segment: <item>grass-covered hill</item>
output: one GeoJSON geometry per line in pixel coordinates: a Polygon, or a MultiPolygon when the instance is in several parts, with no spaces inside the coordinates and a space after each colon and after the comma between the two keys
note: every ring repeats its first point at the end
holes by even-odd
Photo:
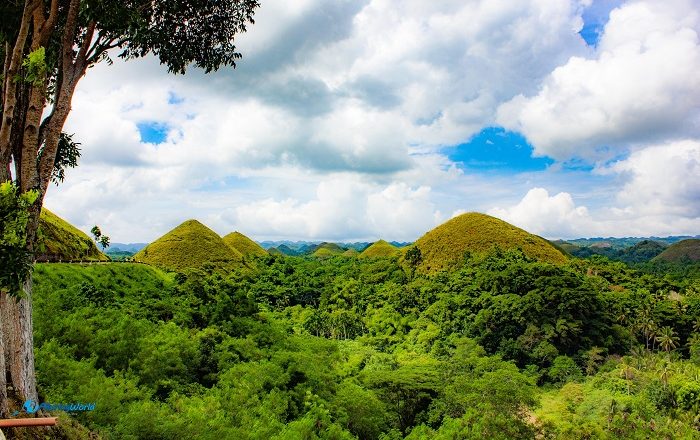
{"type": "Polygon", "coordinates": [[[223,237],[223,241],[231,248],[239,252],[244,256],[262,256],[267,255],[267,252],[257,243],[248,237],[237,231],[235,231],[223,237]]]}
{"type": "Polygon", "coordinates": [[[342,253],[341,255],[345,257],[356,257],[361,254],[360,253],[357,249],[353,248],[349,248],[349,249],[342,253]]]}
{"type": "Polygon", "coordinates": [[[39,251],[37,254],[37,261],[45,262],[48,261],[67,261],[72,260],[95,261],[107,261],[110,259],[99,251],[94,242],[83,232],[45,208],[41,211],[39,226],[39,251]]]}
{"type": "Polygon", "coordinates": [[[323,242],[315,247],[315,248],[311,254],[313,257],[322,258],[326,258],[334,256],[343,254],[346,250],[335,243],[323,242]]]}
{"type": "Polygon", "coordinates": [[[380,240],[367,247],[364,251],[360,253],[359,258],[374,258],[389,257],[397,255],[400,253],[400,250],[396,247],[389,243],[384,240],[380,240]]]}
{"type": "Polygon", "coordinates": [[[538,236],[529,233],[506,222],[491,216],[479,213],[465,213],[446,222],[423,235],[415,244],[421,252],[422,260],[418,268],[425,272],[434,272],[454,267],[463,262],[465,253],[478,254],[490,251],[495,245],[504,250],[521,248],[525,255],[540,261],[561,264],[566,263],[567,257],[546,240],[538,236]]]}
{"type": "Polygon", "coordinates": [[[228,246],[220,236],[197,220],[188,220],[178,226],[155,241],[151,243],[134,255],[133,260],[172,270],[180,270],[188,268],[199,268],[208,263],[212,263],[227,266],[241,264],[243,259],[242,254],[228,246]]]}
{"type": "Polygon", "coordinates": [[[700,261],[700,239],[688,239],[676,243],[668,247],[664,251],[654,258],[654,262],[661,260],[671,262],[679,262],[690,261],[695,262],[700,261]]]}

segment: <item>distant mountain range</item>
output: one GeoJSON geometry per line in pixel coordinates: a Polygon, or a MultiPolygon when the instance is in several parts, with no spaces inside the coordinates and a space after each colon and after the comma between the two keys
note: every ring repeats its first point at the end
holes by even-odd
{"type": "Polygon", "coordinates": [[[643,241],[652,241],[667,245],[670,245],[686,239],[695,239],[700,238],[700,234],[695,236],[678,236],[658,237],[654,236],[650,237],[630,237],[618,238],[612,237],[604,238],[600,237],[594,238],[581,238],[566,240],[558,240],[555,242],[564,242],[583,247],[590,247],[622,249],[635,245],[643,241]]]}
{"type": "MultiPolygon", "coordinates": [[[[297,252],[300,254],[311,253],[310,250],[325,242],[319,241],[291,241],[287,240],[273,241],[265,241],[258,242],[264,249],[268,250],[271,248],[278,248],[283,245],[287,248],[297,252]]],[[[360,252],[371,245],[374,242],[334,242],[341,247],[348,249],[353,248],[360,252]]],[[[396,247],[404,247],[413,243],[411,242],[404,242],[392,241],[391,244],[396,247]]]]}
{"type": "Polygon", "coordinates": [[[108,251],[121,251],[135,253],[139,251],[148,245],[148,243],[121,243],[113,242],[108,249],[108,251]]]}

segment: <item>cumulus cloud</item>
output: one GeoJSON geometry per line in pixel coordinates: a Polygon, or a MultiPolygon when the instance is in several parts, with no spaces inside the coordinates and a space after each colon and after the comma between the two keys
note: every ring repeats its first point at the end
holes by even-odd
{"type": "Polygon", "coordinates": [[[628,2],[612,11],[597,49],[592,57],[574,56],[548,76],[537,93],[533,95],[521,94],[499,107],[497,121],[510,129],[524,133],[533,144],[537,154],[563,159],[574,157],[595,158],[605,157],[606,148],[628,148],[631,144],[655,142],[666,139],[700,135],[700,77],[696,74],[700,69],[700,13],[694,0],[675,0],[669,1],[639,0],[628,2]]]}
{"type": "Polygon", "coordinates": [[[628,158],[610,165],[604,172],[620,173],[629,177],[617,197],[622,212],[627,212],[635,216],[646,216],[700,218],[700,140],[686,140],[651,146],[631,154],[628,158]]]}
{"type": "Polygon", "coordinates": [[[570,193],[561,192],[551,197],[545,188],[533,188],[516,204],[509,207],[489,209],[489,213],[530,231],[552,238],[571,238],[585,236],[637,236],[696,235],[700,229],[700,141],[687,140],[651,146],[631,154],[628,158],[616,162],[598,171],[603,174],[612,175],[624,182],[610,202],[591,211],[586,206],[578,206],[570,193]]]}
{"type": "Polygon", "coordinates": [[[319,183],[314,199],[307,201],[292,199],[277,200],[270,198],[240,206],[231,212],[232,222],[242,230],[254,235],[269,238],[289,237],[311,239],[361,239],[374,240],[381,237],[390,240],[413,240],[419,235],[435,226],[442,218],[430,200],[430,187],[412,188],[402,183],[393,183],[385,187],[378,186],[359,181],[354,178],[336,178],[319,183]]]}
{"type": "MultiPolygon", "coordinates": [[[[633,203],[641,188],[662,177],[643,166],[662,150],[642,155],[644,143],[653,138],[688,137],[697,129],[698,78],[697,13],[682,0],[665,7],[650,1],[631,1],[614,11],[596,50],[588,47],[577,33],[590,0],[468,1],[306,0],[291,2],[264,1],[254,25],[236,43],[245,56],[235,71],[228,68],[210,76],[194,70],[183,76],[169,76],[153,58],[96,66],[79,85],[67,127],[84,146],[80,168],[69,171],[66,183],[49,191],[47,205],[86,230],[98,223],[117,241],[150,241],[187,218],[198,218],[222,234],[238,229],[257,238],[286,237],[328,239],[367,238],[413,240],[444,218],[442,213],[504,207],[498,212],[541,234],[589,234],[604,215],[618,231],[652,231],[651,203],[633,203]],[[539,153],[563,159],[603,146],[640,142],[629,157],[585,179],[620,179],[628,184],[612,203],[592,202],[592,192],[572,191],[571,177],[556,167],[538,175],[486,176],[467,174],[443,155],[444,147],[464,142],[484,127],[493,125],[496,118],[511,128],[524,131],[539,153]],[[162,143],[143,142],[139,129],[144,123],[164,126],[168,134],[162,143]],[[517,203],[511,202],[521,188],[539,188],[517,203]],[[648,223],[630,222],[631,216],[643,214],[648,223]]],[[[674,217],[665,223],[687,231],[698,214],[692,210],[673,210],[679,200],[693,201],[692,189],[682,190],[683,197],[669,190],[658,194],[674,217]]],[[[673,162],[670,150],[664,150],[669,164],[665,172],[675,172],[694,157],[690,152],[673,162]]]]}
{"type": "Polygon", "coordinates": [[[550,237],[573,237],[580,236],[584,232],[590,234],[595,228],[587,208],[583,206],[576,206],[572,197],[569,193],[563,192],[550,196],[548,191],[543,188],[531,188],[520,202],[513,206],[506,208],[494,208],[488,211],[489,214],[502,219],[533,233],[550,237]]]}

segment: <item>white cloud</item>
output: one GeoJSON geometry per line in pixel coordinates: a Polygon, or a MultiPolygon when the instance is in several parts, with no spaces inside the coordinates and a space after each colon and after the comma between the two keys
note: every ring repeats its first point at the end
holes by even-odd
{"type": "Polygon", "coordinates": [[[700,217],[700,140],[687,140],[652,146],[632,154],[629,158],[617,162],[604,171],[625,174],[629,179],[618,194],[618,203],[623,206],[622,210],[636,216],[654,216],[666,218],[679,217],[693,218],[697,221],[700,217]]]}
{"type": "MultiPolygon", "coordinates": [[[[497,108],[535,141],[539,152],[567,158],[581,145],[596,147],[614,141],[648,140],[651,131],[668,138],[691,132],[698,101],[696,76],[697,42],[688,30],[697,29],[697,15],[680,0],[659,12],[651,2],[633,2],[616,11],[595,54],[576,33],[581,27],[581,10],[591,2],[570,0],[492,1],[355,0],[286,2],[273,0],[264,3],[253,27],[237,41],[244,57],[236,70],[226,69],[208,76],[194,70],[185,76],[168,76],[153,58],[96,66],[79,85],[67,129],[84,145],[80,168],[68,171],[66,183],[50,190],[46,204],[86,230],[97,223],[116,241],[150,241],[187,218],[199,218],[222,234],[238,229],[257,238],[273,237],[335,239],[357,238],[414,240],[450,213],[506,206],[502,212],[538,232],[583,235],[595,231],[601,214],[620,222],[607,224],[619,231],[650,231],[661,222],[633,222],[630,216],[643,214],[633,186],[614,200],[617,210],[604,211],[592,192],[553,169],[533,176],[486,176],[465,174],[440,152],[444,146],[460,143],[496,120],[497,108]],[[141,142],[137,124],[156,121],[170,128],[166,142],[156,145],[141,142]],[[539,190],[515,204],[516,191],[532,187],[556,189],[552,196],[539,190]],[[573,201],[585,201],[589,214],[573,201]],[[645,7],[656,15],[648,20],[645,7]]],[[[652,171],[643,171],[642,156],[635,156],[585,180],[615,178],[624,175],[643,184],[652,171]]],[[[697,214],[677,210],[666,223],[687,231],[697,214]]],[[[678,205],[671,189],[658,194],[672,206],[678,205]]],[[[690,156],[682,156],[667,172],[676,172],[690,156]]]]}
{"type": "Polygon", "coordinates": [[[232,212],[232,221],[240,230],[258,237],[273,238],[286,238],[350,240],[374,240],[380,238],[391,240],[413,240],[419,235],[435,226],[442,218],[430,200],[430,188],[424,187],[412,188],[400,183],[393,183],[385,187],[369,184],[352,177],[338,178],[319,182],[314,200],[302,201],[293,198],[278,200],[270,198],[237,207],[232,212]]]}
{"type": "Polygon", "coordinates": [[[627,158],[598,171],[604,174],[613,175],[624,181],[609,205],[590,210],[584,206],[577,206],[571,193],[561,192],[552,196],[544,188],[532,188],[517,204],[504,208],[492,208],[489,213],[532,232],[552,238],[570,238],[586,236],[640,236],[695,235],[700,231],[700,141],[688,140],[652,146],[633,153],[627,158]]]}
{"type": "Polygon", "coordinates": [[[625,148],[633,143],[648,142],[700,134],[700,54],[700,11],[693,0],[651,1],[631,1],[612,11],[594,58],[573,57],[565,64],[554,70],[534,96],[520,95],[499,108],[497,120],[507,128],[523,132],[534,145],[536,153],[562,159],[578,156],[588,158],[600,157],[599,147],[625,148]]]}
{"type": "Polygon", "coordinates": [[[550,237],[580,237],[584,230],[589,235],[594,227],[593,222],[589,215],[587,207],[581,206],[576,206],[570,194],[563,192],[550,196],[548,191],[543,188],[531,188],[519,203],[508,208],[494,208],[488,211],[489,214],[502,219],[533,233],[550,237]]]}

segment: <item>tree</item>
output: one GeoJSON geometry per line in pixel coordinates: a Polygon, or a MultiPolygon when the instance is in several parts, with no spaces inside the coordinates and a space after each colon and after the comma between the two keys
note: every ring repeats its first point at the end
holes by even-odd
{"type": "Polygon", "coordinates": [[[96,224],[91,230],[91,232],[96,242],[102,247],[103,251],[110,245],[110,238],[107,236],[103,235],[100,229],[96,224]]]}
{"type": "Polygon", "coordinates": [[[672,327],[666,326],[661,329],[655,339],[659,343],[659,347],[668,353],[674,349],[678,346],[679,338],[676,334],[672,327]]]}
{"type": "MultiPolygon", "coordinates": [[[[0,88],[0,183],[15,179],[20,195],[35,190],[38,195],[30,207],[26,231],[26,250],[32,255],[36,246],[39,215],[49,182],[62,180],[64,175],[53,171],[77,163],[76,150],[59,150],[63,144],[77,145],[61,131],[70,111],[72,98],[78,83],[89,67],[114,55],[128,60],[153,54],[173,73],[184,73],[190,64],[203,69],[208,73],[226,65],[234,66],[241,57],[234,44],[235,35],[246,31],[259,4],[258,0],[134,0],[114,1],[92,0],[11,0],[0,3],[0,56],[4,62],[0,88]]],[[[2,301],[2,333],[8,346],[2,356],[9,355],[8,363],[13,384],[22,399],[37,398],[32,347],[31,299],[32,283],[29,275],[22,286],[25,293],[16,300],[2,301]]]]}

